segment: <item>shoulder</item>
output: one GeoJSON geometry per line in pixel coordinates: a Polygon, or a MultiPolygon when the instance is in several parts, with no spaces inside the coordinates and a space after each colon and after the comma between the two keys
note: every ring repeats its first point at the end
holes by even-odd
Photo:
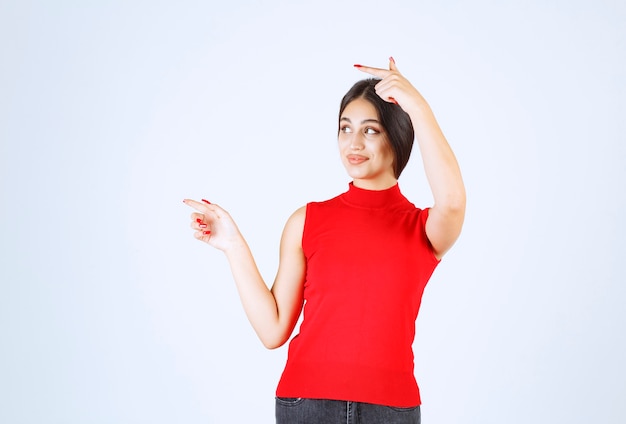
{"type": "Polygon", "coordinates": [[[326,200],[318,201],[312,201],[308,203],[305,207],[306,210],[319,209],[325,209],[329,208],[331,209],[339,207],[344,207],[347,205],[343,199],[345,192],[336,196],[326,200]]]}
{"type": "Polygon", "coordinates": [[[285,237],[296,240],[300,238],[303,232],[306,215],[307,206],[302,206],[295,211],[291,215],[286,222],[283,234],[285,237]]]}
{"type": "Polygon", "coordinates": [[[306,216],[306,212],[308,205],[306,205],[299,208],[295,211],[292,214],[289,218],[288,221],[301,221],[303,222],[306,216]]]}
{"type": "Polygon", "coordinates": [[[343,204],[344,203],[340,200],[341,194],[330,199],[321,201],[312,201],[294,211],[288,219],[286,225],[286,227],[298,229],[300,232],[304,229],[305,223],[307,220],[307,216],[313,215],[317,215],[317,211],[322,211],[327,208],[334,209],[343,204]]]}

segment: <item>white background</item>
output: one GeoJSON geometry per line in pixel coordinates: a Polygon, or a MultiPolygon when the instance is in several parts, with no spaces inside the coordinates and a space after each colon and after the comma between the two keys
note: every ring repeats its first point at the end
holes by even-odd
{"type": "MultiPolygon", "coordinates": [[[[468,211],[462,238],[440,265],[425,292],[415,345],[416,375],[422,391],[424,423],[623,423],[626,419],[625,325],[626,87],[626,7],[623,1],[316,1],[304,6],[285,1],[3,1],[0,5],[0,423],[273,423],[273,394],[286,357],[286,348],[266,351],[245,319],[223,254],[193,239],[183,197],[206,198],[230,210],[248,239],[269,285],[276,271],[279,236],[289,214],[310,200],[325,200],[347,189],[348,180],[336,152],[336,117],[340,98],[362,75],[351,66],[355,63],[385,67],[389,56],[429,100],[461,164],[468,194],[468,211]]],[[[399,183],[405,195],[421,208],[432,203],[417,150],[399,183]]]]}

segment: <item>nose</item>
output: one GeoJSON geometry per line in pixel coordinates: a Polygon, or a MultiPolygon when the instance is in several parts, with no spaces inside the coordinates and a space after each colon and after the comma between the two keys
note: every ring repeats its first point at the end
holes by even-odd
{"type": "Polygon", "coordinates": [[[350,149],[353,150],[359,150],[363,149],[364,146],[362,137],[359,133],[355,133],[351,138],[350,143],[350,149]]]}

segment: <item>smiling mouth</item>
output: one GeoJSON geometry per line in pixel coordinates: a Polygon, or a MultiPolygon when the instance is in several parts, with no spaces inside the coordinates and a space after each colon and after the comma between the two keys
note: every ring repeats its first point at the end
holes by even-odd
{"type": "Polygon", "coordinates": [[[368,158],[360,155],[348,155],[347,158],[350,164],[359,164],[364,162],[369,159],[368,158]]]}

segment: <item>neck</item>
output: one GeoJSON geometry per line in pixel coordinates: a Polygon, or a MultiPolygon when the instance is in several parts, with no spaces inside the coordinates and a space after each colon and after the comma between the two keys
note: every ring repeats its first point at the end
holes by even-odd
{"type": "Polygon", "coordinates": [[[355,186],[353,182],[349,184],[349,190],[341,196],[345,202],[353,206],[372,209],[393,207],[398,204],[405,204],[407,201],[405,197],[401,194],[398,184],[386,189],[378,190],[370,190],[355,186]]]}
{"type": "Polygon", "coordinates": [[[372,179],[353,179],[353,185],[356,187],[367,190],[385,190],[390,188],[394,186],[398,183],[397,179],[393,177],[387,177],[389,178],[370,180],[372,179]]]}

